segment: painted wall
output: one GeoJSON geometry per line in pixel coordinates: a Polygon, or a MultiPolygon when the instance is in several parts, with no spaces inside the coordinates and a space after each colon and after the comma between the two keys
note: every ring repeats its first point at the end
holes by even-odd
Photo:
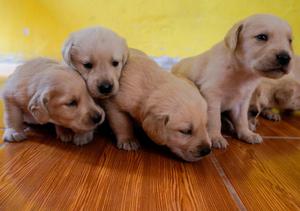
{"type": "Polygon", "coordinates": [[[209,48],[215,43],[222,39],[227,30],[238,20],[255,13],[270,13],[275,14],[285,19],[292,25],[294,32],[294,45],[296,52],[300,54],[300,0],[294,0],[219,0],[154,0],[150,1],[136,0],[20,0],[0,0],[0,55],[14,55],[27,58],[40,55],[60,58],[60,51],[62,43],[69,33],[80,28],[97,25],[101,25],[111,28],[126,38],[130,46],[144,50],[151,55],[158,56],[165,55],[182,57],[197,54],[209,48]]]}

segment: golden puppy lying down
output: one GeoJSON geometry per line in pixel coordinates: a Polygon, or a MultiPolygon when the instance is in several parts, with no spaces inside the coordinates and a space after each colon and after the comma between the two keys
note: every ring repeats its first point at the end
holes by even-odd
{"type": "Polygon", "coordinates": [[[272,112],[272,108],[276,108],[280,111],[291,110],[300,110],[300,82],[295,79],[294,75],[288,75],[278,80],[266,79],[262,80],[258,87],[256,89],[252,96],[250,107],[250,112],[254,111],[259,113],[263,117],[270,120],[277,121],[281,120],[280,114],[272,112]]]}
{"type": "Polygon", "coordinates": [[[195,161],[210,153],[211,143],[206,130],[207,116],[207,108],[205,100],[202,97],[196,87],[186,80],[182,80],[163,70],[145,54],[135,50],[131,50],[129,59],[121,75],[119,92],[114,96],[104,101],[107,117],[110,125],[116,136],[118,148],[128,150],[136,150],[140,145],[134,136],[133,129],[133,120],[137,122],[154,142],[160,145],[165,145],[171,149],[177,155],[187,161],[195,161]]]}
{"type": "Polygon", "coordinates": [[[5,121],[5,132],[3,138],[6,141],[20,141],[26,139],[26,135],[24,131],[24,122],[35,124],[53,123],[56,127],[57,136],[63,141],[72,141],[77,145],[82,145],[90,142],[93,138],[93,129],[103,122],[104,118],[104,111],[94,103],[87,90],[85,83],[79,75],[69,68],[52,60],[44,58],[38,58],[27,62],[17,68],[15,72],[11,75],[7,81],[3,91],[3,95],[5,111],[4,115],[5,121]],[[70,133],[66,128],[71,129],[75,134],[70,133]]]}
{"type": "Polygon", "coordinates": [[[290,61],[293,55],[291,44],[292,34],[291,29],[286,22],[272,15],[254,15],[243,20],[234,25],[229,31],[224,40],[203,54],[183,60],[173,67],[172,73],[186,77],[194,82],[200,90],[207,102],[208,106],[208,130],[213,146],[219,148],[225,148],[229,144],[221,134],[221,112],[228,111],[237,133],[239,139],[251,144],[263,142],[261,136],[251,131],[248,126],[248,119],[247,115],[251,96],[261,77],[279,78],[286,74],[290,71],[290,61]]]}

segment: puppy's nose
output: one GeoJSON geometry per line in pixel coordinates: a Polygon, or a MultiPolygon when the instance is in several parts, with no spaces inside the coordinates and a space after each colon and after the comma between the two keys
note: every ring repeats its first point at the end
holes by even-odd
{"type": "Polygon", "coordinates": [[[291,59],[291,58],[288,53],[284,52],[282,52],[276,55],[276,59],[279,65],[285,66],[288,65],[291,59]]]}
{"type": "Polygon", "coordinates": [[[101,121],[102,117],[100,113],[95,113],[95,114],[91,116],[91,119],[94,124],[97,124],[101,121]]]}
{"type": "Polygon", "coordinates": [[[105,82],[101,83],[98,87],[98,91],[103,94],[108,94],[112,91],[113,87],[113,86],[114,85],[109,82],[105,82]]]}
{"type": "Polygon", "coordinates": [[[201,157],[208,155],[209,153],[210,155],[211,149],[211,148],[207,146],[203,147],[199,148],[198,154],[200,158],[201,157]]]}

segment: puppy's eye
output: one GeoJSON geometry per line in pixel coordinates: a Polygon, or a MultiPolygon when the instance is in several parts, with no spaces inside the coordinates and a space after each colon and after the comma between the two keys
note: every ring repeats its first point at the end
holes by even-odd
{"type": "Polygon", "coordinates": [[[191,135],[192,134],[192,130],[190,129],[186,129],[182,130],[179,130],[179,132],[185,135],[191,135]]]}
{"type": "Polygon", "coordinates": [[[112,62],[112,66],[117,67],[119,64],[119,62],[114,60],[112,62]]]}
{"type": "Polygon", "coordinates": [[[260,34],[254,37],[256,38],[256,39],[260,41],[268,41],[268,35],[264,34],[260,34]]]}
{"type": "Polygon", "coordinates": [[[66,105],[69,107],[75,107],[79,104],[78,103],[76,100],[73,100],[69,101],[66,105]]]}
{"type": "Polygon", "coordinates": [[[289,39],[289,43],[291,44],[292,43],[292,39],[289,39]]]}
{"type": "Polygon", "coordinates": [[[92,69],[93,68],[93,64],[89,62],[85,63],[82,65],[87,69],[92,69]]]}

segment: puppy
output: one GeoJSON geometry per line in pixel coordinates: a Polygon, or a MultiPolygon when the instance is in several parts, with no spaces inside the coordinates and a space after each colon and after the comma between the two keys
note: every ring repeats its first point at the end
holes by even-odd
{"type": "Polygon", "coordinates": [[[186,77],[194,82],[206,99],[208,106],[208,130],[213,146],[217,148],[226,148],[228,144],[226,140],[221,134],[221,112],[228,111],[237,133],[238,138],[248,143],[258,143],[262,142],[261,136],[249,130],[247,114],[252,93],[259,82],[261,77],[275,78],[279,78],[286,74],[290,71],[290,61],[293,55],[291,44],[292,38],[292,34],[290,26],[284,21],[275,16],[262,14],[248,17],[233,26],[227,34],[224,40],[216,45],[211,49],[198,56],[188,58],[183,60],[173,67],[172,73],[186,77]]]}
{"type": "Polygon", "coordinates": [[[93,138],[93,129],[104,121],[104,111],[96,105],[90,96],[84,82],[80,76],[68,67],[46,58],[38,58],[27,62],[17,68],[15,72],[11,75],[7,81],[3,91],[3,95],[5,111],[4,115],[5,121],[5,132],[3,138],[7,142],[26,140],[26,135],[24,131],[24,122],[35,124],[53,123],[56,127],[57,136],[63,141],[72,141],[77,145],[82,145],[90,142],[93,138]]]}
{"type": "Polygon", "coordinates": [[[138,148],[139,144],[134,135],[132,125],[134,120],[138,123],[152,140],[157,144],[167,146],[173,152],[186,161],[197,161],[202,157],[210,153],[211,143],[206,129],[207,117],[207,107],[206,103],[195,86],[190,82],[182,80],[163,70],[145,54],[136,50],[130,50],[130,57],[121,75],[119,92],[114,96],[104,101],[105,109],[107,113],[107,118],[112,129],[116,135],[118,148],[128,150],[134,150],[138,148]]]}
{"type": "Polygon", "coordinates": [[[300,109],[300,82],[295,79],[294,75],[289,74],[278,80],[268,79],[263,79],[256,89],[251,98],[250,107],[249,111],[251,112],[255,111],[259,113],[263,117],[270,120],[276,121],[280,121],[281,117],[279,113],[272,112],[272,109],[275,108],[281,111],[292,111],[300,109]]]}
{"type": "Polygon", "coordinates": [[[72,33],[65,43],[62,52],[65,63],[67,64],[79,73],[83,77],[87,84],[87,86],[93,98],[104,99],[114,95],[118,92],[119,86],[119,80],[123,67],[127,61],[128,53],[128,48],[125,40],[112,31],[102,27],[94,27],[85,29],[72,33]]]}

